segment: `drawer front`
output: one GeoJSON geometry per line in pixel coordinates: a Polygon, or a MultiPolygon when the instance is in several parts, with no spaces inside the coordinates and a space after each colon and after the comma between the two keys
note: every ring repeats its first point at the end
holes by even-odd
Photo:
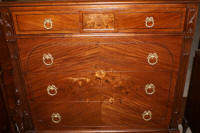
{"type": "Polygon", "coordinates": [[[184,28],[184,21],[185,17],[184,16],[184,12],[168,12],[158,13],[154,12],[148,13],[150,12],[141,13],[137,12],[131,13],[122,12],[124,13],[120,13],[116,14],[117,24],[118,30],[122,32],[133,32],[138,31],[142,32],[147,31],[173,31],[182,32],[184,28]]]}
{"type": "Polygon", "coordinates": [[[171,114],[168,108],[170,101],[171,94],[168,92],[173,92],[173,88],[175,87],[174,81],[176,81],[176,78],[175,74],[167,72],[115,72],[106,72],[105,76],[99,76],[95,73],[63,74],[62,76],[58,75],[46,75],[43,77],[38,78],[38,76],[30,76],[28,80],[29,82],[27,90],[28,98],[31,104],[33,119],[38,130],[44,130],[50,128],[59,130],[66,129],[70,130],[75,129],[99,129],[100,126],[103,129],[129,129],[133,128],[142,129],[167,128],[167,124],[169,121],[168,116],[171,114]],[[56,123],[51,121],[51,115],[54,113],[59,113],[62,117],[62,122],[56,123]],[[150,110],[151,116],[146,117],[142,115],[146,111],[147,114],[150,110]],[[44,115],[41,110],[49,110],[44,112],[44,115]]]}
{"type": "MultiPolygon", "coordinates": [[[[160,5],[156,7],[139,8],[135,7],[129,7],[124,6],[124,8],[117,6],[112,5],[112,6],[104,8],[99,12],[99,7],[97,12],[97,8],[92,6],[88,9],[84,7],[75,8],[71,6],[69,9],[65,9],[58,11],[51,10],[48,8],[44,11],[39,12],[38,10],[34,10],[21,12],[15,11],[12,12],[14,23],[15,28],[17,34],[27,34],[60,33],[73,33],[96,32],[156,32],[183,32],[184,28],[185,16],[186,9],[182,7],[172,8],[160,5]]],[[[39,9],[41,10],[45,10],[45,7],[39,9]]]]}
{"type": "Polygon", "coordinates": [[[51,13],[41,14],[37,14],[31,13],[33,14],[26,14],[16,15],[15,17],[15,21],[17,22],[15,26],[16,26],[16,32],[19,33],[21,32],[26,33],[75,33],[79,32],[79,15],[78,13],[76,14],[65,13],[61,14],[51,13]]]}
{"type": "Polygon", "coordinates": [[[97,73],[81,73],[69,74],[66,72],[62,72],[65,74],[59,75],[53,74],[48,74],[39,77],[30,75],[27,82],[29,87],[27,90],[28,96],[31,102],[35,102],[39,101],[44,102],[58,102],[62,101],[65,102],[69,101],[78,102],[84,102],[88,101],[92,102],[99,101],[99,102],[108,101],[113,98],[113,99],[118,100],[125,98],[132,100],[136,99],[142,103],[149,102],[148,104],[155,104],[158,106],[162,106],[167,104],[168,102],[170,88],[172,87],[173,81],[176,77],[172,77],[172,73],[168,72],[109,72],[105,71],[105,76],[100,78],[97,74],[98,70],[97,73]]]}
{"type": "Polygon", "coordinates": [[[139,37],[129,38],[109,38],[105,39],[99,38],[79,38],[79,42],[75,39],[38,39],[37,41],[30,39],[22,39],[18,42],[21,53],[21,60],[24,71],[33,74],[40,74],[42,75],[48,73],[62,73],[64,70],[68,72],[73,71],[80,72],[84,72],[91,71],[95,72],[99,70],[109,71],[113,70],[114,71],[174,71],[178,70],[179,60],[181,49],[182,41],[182,37],[165,37],[155,38],[156,40],[149,39],[152,37],[143,38],[139,37]],[[27,45],[24,44],[31,44],[27,45]]]}
{"type": "Polygon", "coordinates": [[[44,103],[31,104],[32,116],[36,131],[37,130],[46,130],[50,129],[57,130],[98,130],[107,130],[111,129],[115,130],[124,129],[128,130],[131,129],[148,129],[163,128],[167,128],[166,109],[158,106],[153,106],[147,105],[125,99],[122,101],[117,101],[113,103],[107,102],[76,102],[54,103],[48,103],[44,104],[44,103]]]}

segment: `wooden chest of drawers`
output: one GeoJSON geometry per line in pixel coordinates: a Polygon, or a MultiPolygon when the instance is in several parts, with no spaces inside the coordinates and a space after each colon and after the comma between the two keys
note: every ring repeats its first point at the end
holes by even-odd
{"type": "Polygon", "coordinates": [[[90,1],[59,1],[19,2],[15,1],[11,2],[2,2],[0,6],[0,21],[3,40],[8,48],[12,63],[14,84],[11,88],[7,83],[6,75],[2,77],[3,91],[13,129],[13,132],[21,133],[25,132],[48,133],[108,132],[159,133],[178,132],[177,126],[181,121],[181,98],[184,86],[187,64],[196,21],[198,1],[193,0],[189,1],[162,1],[158,0],[146,1],[137,0],[135,1],[90,1]]]}

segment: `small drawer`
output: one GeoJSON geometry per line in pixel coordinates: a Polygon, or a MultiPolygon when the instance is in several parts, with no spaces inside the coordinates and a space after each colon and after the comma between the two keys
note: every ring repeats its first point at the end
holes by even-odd
{"type": "Polygon", "coordinates": [[[14,23],[17,35],[18,34],[30,34],[49,33],[75,33],[79,32],[79,14],[77,13],[59,13],[45,12],[40,14],[38,13],[32,12],[16,13],[17,12],[13,13],[14,23]]]}
{"type": "Polygon", "coordinates": [[[158,31],[163,32],[167,31],[168,32],[183,32],[184,28],[185,12],[185,10],[181,10],[183,11],[171,12],[170,11],[164,12],[159,12],[155,11],[151,12],[120,12],[116,14],[115,13],[116,21],[116,27],[117,27],[119,32],[153,32],[158,31]]]}

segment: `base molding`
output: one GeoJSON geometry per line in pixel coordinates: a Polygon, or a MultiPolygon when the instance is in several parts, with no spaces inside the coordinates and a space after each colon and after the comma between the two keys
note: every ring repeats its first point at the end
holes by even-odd
{"type": "Polygon", "coordinates": [[[30,131],[26,131],[26,133],[180,133],[178,129],[176,130],[93,130],[87,131],[89,130],[85,131],[87,130],[58,130],[60,131],[56,130],[46,130],[30,131]]]}

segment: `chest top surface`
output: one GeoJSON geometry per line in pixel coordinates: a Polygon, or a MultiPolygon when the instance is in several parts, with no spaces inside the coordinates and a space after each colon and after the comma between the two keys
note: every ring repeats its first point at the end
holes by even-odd
{"type": "Polygon", "coordinates": [[[195,3],[199,3],[200,1],[200,0],[3,0],[0,4],[0,6],[12,6],[33,5],[45,5],[49,4],[54,5],[62,5],[75,4],[79,4],[83,5],[88,4],[143,4],[150,4],[154,3],[159,4],[178,4],[195,3]]]}

